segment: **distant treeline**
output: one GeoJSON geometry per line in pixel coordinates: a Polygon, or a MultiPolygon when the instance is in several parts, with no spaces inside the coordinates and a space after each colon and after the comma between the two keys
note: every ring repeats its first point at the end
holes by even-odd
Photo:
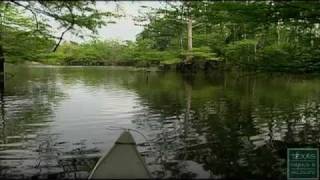
{"type": "MultiPolygon", "coordinates": [[[[135,42],[105,41],[97,39],[78,44],[74,43],[62,43],[56,52],[49,52],[48,47],[55,42],[49,38],[44,41],[42,37],[37,37],[37,42],[41,42],[42,46],[34,40],[29,40],[22,36],[21,42],[18,35],[14,38],[7,38],[9,46],[7,48],[7,59],[17,61],[17,59],[35,60],[43,63],[65,65],[118,65],[141,66],[156,66],[164,64],[169,64],[173,65],[187,62],[193,64],[200,62],[215,62],[229,68],[240,68],[253,70],[272,71],[307,72],[320,72],[320,1],[307,2],[297,1],[226,1],[222,2],[212,1],[184,1],[182,2],[168,2],[167,7],[158,9],[145,7],[147,13],[135,18],[136,22],[144,26],[144,30],[138,35],[135,42]],[[37,47],[37,51],[33,51],[32,47],[37,47]],[[29,46],[31,42],[37,46],[29,46]],[[20,42],[14,44],[15,40],[20,42]],[[27,47],[27,51],[22,47],[27,47]]],[[[9,33],[20,34],[16,30],[9,33]]]]}
{"type": "Polygon", "coordinates": [[[173,51],[161,51],[153,49],[148,47],[148,42],[140,42],[136,43],[128,41],[127,42],[102,40],[94,40],[80,44],[70,43],[63,43],[56,52],[43,55],[39,60],[44,63],[50,64],[69,65],[112,65],[135,66],[155,66],[161,63],[171,63],[180,61],[179,56],[179,52],[173,51]]]}

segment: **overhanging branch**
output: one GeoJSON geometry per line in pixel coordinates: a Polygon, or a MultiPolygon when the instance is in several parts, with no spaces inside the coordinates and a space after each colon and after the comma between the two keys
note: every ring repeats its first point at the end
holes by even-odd
{"type": "Polygon", "coordinates": [[[52,51],[53,52],[55,52],[60,45],[61,42],[65,33],[72,29],[75,23],[75,20],[74,15],[72,9],[72,7],[71,9],[68,5],[67,7],[72,17],[72,21],[70,25],[66,30],[62,32],[58,41],[54,47],[52,51]]]}

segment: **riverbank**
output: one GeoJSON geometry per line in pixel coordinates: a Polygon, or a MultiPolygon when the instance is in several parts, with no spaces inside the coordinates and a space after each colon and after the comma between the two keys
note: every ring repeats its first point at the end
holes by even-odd
{"type": "MultiPolygon", "coordinates": [[[[148,68],[150,67],[159,68],[159,70],[177,70],[183,72],[192,72],[216,70],[237,69],[248,71],[281,72],[298,73],[307,73],[320,72],[319,52],[316,47],[296,49],[302,45],[295,45],[289,44],[272,46],[272,47],[267,46],[253,51],[255,46],[251,45],[254,42],[245,40],[238,43],[226,44],[220,46],[216,48],[205,46],[193,47],[191,51],[183,47],[177,48],[155,48],[151,42],[143,40],[139,40],[135,42],[105,41],[98,40],[94,40],[80,44],[64,43],[54,52],[46,52],[38,54],[33,59],[42,64],[57,65],[80,66],[130,66],[140,68],[148,68]],[[187,59],[189,63],[184,63],[187,59]]],[[[27,60],[25,57],[20,59],[27,60]]]]}
{"type": "Polygon", "coordinates": [[[316,73],[320,73],[320,63],[315,59],[309,60],[305,60],[305,62],[298,63],[294,62],[295,63],[279,64],[269,63],[265,60],[261,63],[247,63],[231,62],[223,58],[216,60],[210,60],[194,59],[188,63],[184,63],[182,59],[171,60],[173,59],[167,61],[163,60],[122,60],[99,60],[99,61],[92,59],[91,60],[87,59],[86,61],[76,60],[73,58],[74,60],[65,62],[63,59],[53,60],[55,61],[47,60],[41,60],[36,62],[26,63],[33,65],[42,65],[65,66],[100,66],[123,67],[131,67],[137,69],[147,70],[152,69],[151,71],[176,71],[186,73],[193,73],[202,71],[207,72],[219,70],[224,71],[236,70],[240,71],[263,72],[280,72],[293,74],[316,73]]]}
{"type": "Polygon", "coordinates": [[[33,61],[31,62],[25,61],[27,62],[22,63],[29,66],[39,66],[43,67],[46,66],[50,67],[55,66],[81,67],[85,66],[96,67],[109,67],[112,69],[130,69],[136,71],[174,71],[182,73],[212,72],[213,71],[233,71],[259,73],[277,73],[300,74],[319,74],[320,67],[316,66],[295,65],[279,66],[264,66],[250,65],[246,65],[227,63],[224,61],[213,61],[207,60],[193,61],[187,64],[180,60],[180,62],[170,63],[163,63],[159,61],[147,62],[149,61],[130,61],[130,63],[124,62],[118,62],[96,63],[83,63],[63,64],[57,63],[37,62],[33,61]]]}
{"type": "MultiPolygon", "coordinates": [[[[101,65],[97,66],[93,65],[69,65],[49,64],[34,62],[25,62],[23,63],[19,63],[19,65],[24,66],[36,68],[62,68],[66,67],[71,68],[81,68],[85,67],[98,68],[107,68],[113,70],[120,70],[139,71],[147,71],[152,72],[161,71],[161,69],[160,68],[155,66],[153,67],[139,67],[131,66],[113,65],[101,65]]],[[[6,66],[13,66],[17,64],[10,63],[6,63],[6,66]]]]}
{"type": "Polygon", "coordinates": [[[183,73],[190,72],[194,72],[215,70],[219,69],[220,70],[226,69],[223,61],[201,60],[194,60],[184,64],[183,60],[179,60],[171,61],[173,60],[165,61],[155,60],[151,61],[147,60],[137,60],[117,61],[107,60],[93,61],[95,60],[89,61],[78,61],[74,60],[67,63],[61,60],[56,61],[44,60],[39,61],[26,61],[22,64],[33,66],[70,66],[74,67],[81,66],[93,66],[97,67],[104,66],[119,68],[123,67],[126,68],[133,68],[137,70],[156,71],[172,71],[185,72],[183,73]]]}

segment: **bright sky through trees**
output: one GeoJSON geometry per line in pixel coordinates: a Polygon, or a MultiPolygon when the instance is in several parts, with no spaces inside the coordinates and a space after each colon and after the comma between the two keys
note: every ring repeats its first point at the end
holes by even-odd
{"type": "MultiPolygon", "coordinates": [[[[125,17],[114,19],[115,24],[109,24],[105,26],[98,30],[99,38],[105,39],[130,40],[134,41],[138,33],[142,32],[143,27],[139,26],[136,26],[133,20],[132,16],[137,16],[142,9],[141,6],[148,6],[156,8],[164,6],[165,3],[161,1],[120,1],[116,2],[112,1],[97,1],[97,8],[101,10],[109,11],[113,11],[117,9],[117,5],[118,5],[120,13],[125,15],[125,17]]],[[[66,36],[65,40],[79,41],[81,42],[82,40],[74,36],[73,37],[70,33],[66,36]]]]}

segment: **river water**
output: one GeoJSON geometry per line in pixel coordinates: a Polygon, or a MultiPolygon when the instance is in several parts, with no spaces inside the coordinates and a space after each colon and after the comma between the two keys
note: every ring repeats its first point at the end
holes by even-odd
{"type": "Polygon", "coordinates": [[[146,137],[133,130],[132,133],[138,144],[141,153],[154,177],[165,178],[175,177],[204,178],[234,178],[253,179],[264,177],[286,179],[286,151],[288,147],[318,147],[320,136],[320,75],[257,74],[224,72],[214,72],[189,76],[168,72],[139,71],[132,68],[90,67],[9,66],[4,91],[1,96],[0,118],[0,177],[19,178],[87,178],[99,157],[109,150],[124,128],[136,129],[146,137]]]}

